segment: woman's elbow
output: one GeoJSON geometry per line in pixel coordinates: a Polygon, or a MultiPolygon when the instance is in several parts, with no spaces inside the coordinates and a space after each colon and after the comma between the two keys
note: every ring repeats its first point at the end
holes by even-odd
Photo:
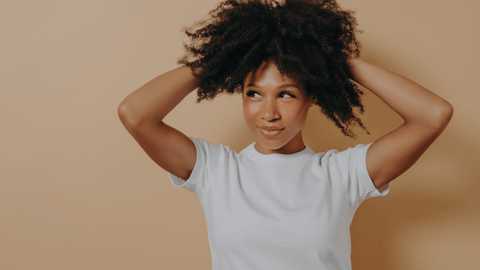
{"type": "Polygon", "coordinates": [[[433,126],[437,128],[438,129],[443,130],[448,124],[453,116],[454,110],[453,106],[447,101],[444,100],[441,104],[437,105],[433,112],[432,116],[432,120],[433,126]]]}
{"type": "Polygon", "coordinates": [[[127,129],[136,126],[138,123],[138,117],[135,117],[135,113],[133,112],[131,107],[126,100],[123,100],[118,107],[117,110],[118,115],[122,123],[127,129]]]}
{"type": "Polygon", "coordinates": [[[447,101],[445,101],[443,105],[441,110],[440,117],[444,123],[445,122],[448,123],[452,117],[454,112],[454,109],[452,105],[447,101]]]}

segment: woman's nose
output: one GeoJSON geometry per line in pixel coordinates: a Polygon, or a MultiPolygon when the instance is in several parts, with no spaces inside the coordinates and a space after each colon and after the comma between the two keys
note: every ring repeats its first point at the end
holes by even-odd
{"type": "Polygon", "coordinates": [[[262,112],[261,116],[263,120],[268,121],[268,122],[276,120],[280,118],[280,114],[279,114],[277,105],[276,100],[274,100],[268,99],[264,101],[262,105],[262,112]]]}

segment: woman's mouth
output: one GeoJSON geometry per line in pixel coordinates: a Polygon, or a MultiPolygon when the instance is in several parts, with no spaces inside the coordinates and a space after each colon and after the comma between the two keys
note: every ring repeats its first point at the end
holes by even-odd
{"type": "Polygon", "coordinates": [[[285,128],[274,127],[262,126],[258,126],[259,130],[262,135],[267,138],[274,138],[278,136],[284,129],[285,128]]]}

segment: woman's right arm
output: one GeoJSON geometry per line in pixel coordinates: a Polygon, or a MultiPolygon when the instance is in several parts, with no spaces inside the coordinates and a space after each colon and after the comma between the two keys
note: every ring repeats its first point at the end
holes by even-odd
{"type": "Polygon", "coordinates": [[[193,76],[191,70],[188,66],[182,66],[158,76],[127,96],[121,103],[118,108],[118,112],[120,119],[124,126],[154,162],[170,173],[184,180],[188,179],[196,163],[196,151],[195,146],[191,140],[184,134],[168,125],[163,122],[164,117],[190,93],[199,86],[200,79],[193,76]]]}

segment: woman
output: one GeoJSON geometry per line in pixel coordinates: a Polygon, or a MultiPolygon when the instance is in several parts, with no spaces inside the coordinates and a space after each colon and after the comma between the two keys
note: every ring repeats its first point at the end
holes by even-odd
{"type": "Polygon", "coordinates": [[[119,107],[119,114],[123,124],[149,156],[169,173],[173,185],[190,190],[198,196],[203,207],[208,227],[213,269],[351,269],[349,227],[356,209],[365,199],[387,194],[392,180],[411,167],[446,127],[453,113],[452,106],[445,100],[406,78],[359,60],[360,45],[356,38],[356,21],[351,12],[340,9],[334,0],[320,1],[232,1],[224,1],[210,13],[210,17],[185,31],[191,40],[186,53],[178,62],[185,65],[157,77],[127,96],[119,107]],[[241,93],[246,123],[257,140],[239,153],[228,147],[189,137],[163,122],[164,117],[187,95],[198,87],[198,101],[214,98],[220,92],[241,93]],[[304,144],[301,131],[310,106],[315,105],[340,128],[344,135],[355,136],[349,127],[356,125],[365,128],[352,109],[364,110],[359,97],[363,94],[354,83],[361,84],[379,97],[405,120],[401,126],[368,145],[361,144],[340,152],[333,150],[317,154],[304,144]]]}

